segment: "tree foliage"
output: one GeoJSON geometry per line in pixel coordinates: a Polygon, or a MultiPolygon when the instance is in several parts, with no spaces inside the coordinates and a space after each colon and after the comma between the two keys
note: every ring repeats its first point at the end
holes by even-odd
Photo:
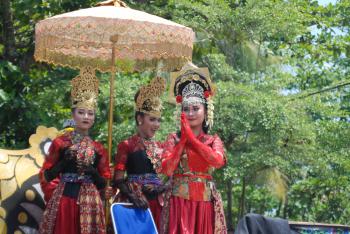
{"type": "MultiPolygon", "coordinates": [[[[349,80],[350,50],[350,1],[343,0],[324,6],[313,0],[262,0],[215,0],[170,0],[131,0],[126,2],[132,7],[163,17],[193,28],[197,34],[193,55],[194,63],[200,66],[208,66],[213,80],[217,86],[214,132],[218,133],[225,143],[229,164],[222,170],[216,171],[216,178],[224,199],[230,228],[245,212],[254,212],[297,220],[350,224],[350,150],[349,141],[350,129],[349,118],[350,104],[349,85],[323,90],[349,80]]],[[[33,59],[35,22],[57,14],[91,6],[97,2],[90,0],[64,1],[50,0],[2,0],[0,28],[2,32],[0,36],[0,148],[21,148],[26,146],[28,138],[39,124],[60,128],[64,118],[70,118],[70,80],[78,73],[74,70],[35,63],[33,59]]],[[[135,131],[133,96],[140,85],[148,82],[154,74],[150,73],[137,74],[117,74],[114,120],[115,118],[113,141],[114,146],[135,131]]],[[[91,134],[106,144],[107,132],[107,115],[109,95],[109,74],[97,74],[101,80],[98,119],[91,134]]],[[[162,128],[157,138],[163,140],[168,132],[176,130],[172,104],[165,102],[162,128]]]]}

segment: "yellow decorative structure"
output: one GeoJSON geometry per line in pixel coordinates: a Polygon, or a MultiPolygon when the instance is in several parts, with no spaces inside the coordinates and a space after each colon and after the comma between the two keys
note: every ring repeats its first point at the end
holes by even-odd
{"type": "Polygon", "coordinates": [[[24,224],[28,221],[28,217],[26,213],[24,212],[20,212],[22,213],[19,213],[18,217],[18,221],[22,224],[24,224]]]}
{"type": "MultiPolygon", "coordinates": [[[[37,175],[43,163],[45,156],[48,152],[49,147],[52,141],[57,135],[60,132],[55,128],[49,128],[42,126],[36,128],[36,133],[30,136],[29,141],[30,146],[28,149],[18,150],[14,150],[0,149],[0,234],[10,232],[9,231],[23,233],[19,230],[15,230],[15,228],[19,229],[20,227],[9,226],[8,223],[13,221],[7,219],[10,213],[13,213],[20,205],[28,212],[23,211],[17,214],[18,222],[27,225],[28,217],[33,214],[33,210],[40,211],[38,204],[30,203],[35,201],[36,195],[41,193],[36,175],[37,175]],[[35,208],[32,210],[26,210],[26,205],[31,204],[29,207],[35,208]],[[29,181],[36,181],[37,184],[28,185],[29,181]],[[27,186],[31,186],[29,190],[22,187],[27,183],[27,186]],[[27,204],[23,206],[23,202],[27,204]]],[[[43,204],[43,199],[40,203],[43,204]]],[[[37,214],[35,218],[37,219],[37,214]]]]}
{"type": "MultiPolygon", "coordinates": [[[[7,226],[5,221],[6,215],[6,210],[4,208],[0,207],[0,234],[7,234],[7,226]]],[[[1,206],[1,202],[0,204],[1,206]]]]}
{"type": "Polygon", "coordinates": [[[32,190],[26,190],[25,195],[26,199],[29,201],[33,201],[35,198],[36,197],[34,191],[32,190]]]}
{"type": "Polygon", "coordinates": [[[1,216],[0,218],[0,234],[7,234],[7,226],[4,220],[4,218],[3,220],[1,216]]]}

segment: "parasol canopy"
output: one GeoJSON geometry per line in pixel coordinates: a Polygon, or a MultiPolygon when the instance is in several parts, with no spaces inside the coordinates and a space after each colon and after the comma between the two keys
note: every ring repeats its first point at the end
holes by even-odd
{"type": "Polygon", "coordinates": [[[140,11],[125,7],[107,6],[100,6],[75,11],[48,18],[37,23],[35,29],[35,60],[62,66],[66,66],[79,69],[88,66],[103,72],[111,71],[112,55],[112,47],[111,37],[116,36],[118,38],[115,42],[114,52],[116,57],[116,66],[118,71],[141,71],[157,69],[164,71],[170,71],[180,69],[187,61],[191,61],[194,37],[194,33],[192,29],[165,19],[140,11]]]}

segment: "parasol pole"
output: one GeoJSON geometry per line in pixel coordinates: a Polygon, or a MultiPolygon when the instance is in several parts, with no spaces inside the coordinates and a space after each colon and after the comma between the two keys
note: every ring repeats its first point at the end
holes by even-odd
{"type": "Polygon", "coordinates": [[[115,43],[117,42],[118,38],[118,36],[116,35],[110,37],[110,39],[112,43],[112,63],[110,81],[110,92],[109,109],[108,128],[108,153],[110,165],[113,162],[111,161],[112,157],[112,134],[113,120],[114,100],[114,83],[116,70],[115,63],[115,43]]]}
{"type": "MultiPolygon", "coordinates": [[[[114,101],[114,83],[116,71],[115,60],[115,45],[118,40],[118,35],[114,35],[110,37],[110,41],[112,42],[112,53],[111,66],[110,87],[110,93],[109,108],[108,129],[108,153],[109,163],[110,163],[109,167],[113,169],[112,154],[112,135],[113,121],[114,101]]],[[[109,221],[109,215],[110,211],[109,206],[109,201],[106,201],[105,208],[106,221],[106,225],[108,225],[109,221]]],[[[111,180],[107,181],[107,186],[110,186],[110,181],[111,180]]]]}

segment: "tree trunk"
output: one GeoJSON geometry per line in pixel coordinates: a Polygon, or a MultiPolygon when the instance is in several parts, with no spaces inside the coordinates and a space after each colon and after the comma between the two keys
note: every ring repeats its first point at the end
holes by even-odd
{"type": "Polygon", "coordinates": [[[234,230],[233,223],[232,206],[232,181],[230,180],[228,180],[226,184],[227,186],[227,227],[229,231],[230,231],[234,230]]]}
{"type": "Polygon", "coordinates": [[[242,190],[240,200],[239,215],[238,220],[242,218],[245,213],[245,189],[246,191],[245,177],[243,177],[242,180],[242,190]]]}
{"type": "Polygon", "coordinates": [[[283,218],[285,219],[289,216],[288,213],[289,213],[288,210],[289,209],[288,204],[288,195],[286,195],[286,198],[283,209],[283,218]]]}
{"type": "Polygon", "coordinates": [[[15,41],[15,35],[14,31],[12,14],[11,9],[11,1],[9,0],[0,0],[1,2],[1,18],[3,26],[3,33],[4,53],[4,58],[9,61],[14,62],[16,54],[15,41]]]}
{"type": "Polygon", "coordinates": [[[283,202],[284,201],[280,200],[276,214],[277,217],[280,217],[281,211],[283,207],[283,202]]]}

